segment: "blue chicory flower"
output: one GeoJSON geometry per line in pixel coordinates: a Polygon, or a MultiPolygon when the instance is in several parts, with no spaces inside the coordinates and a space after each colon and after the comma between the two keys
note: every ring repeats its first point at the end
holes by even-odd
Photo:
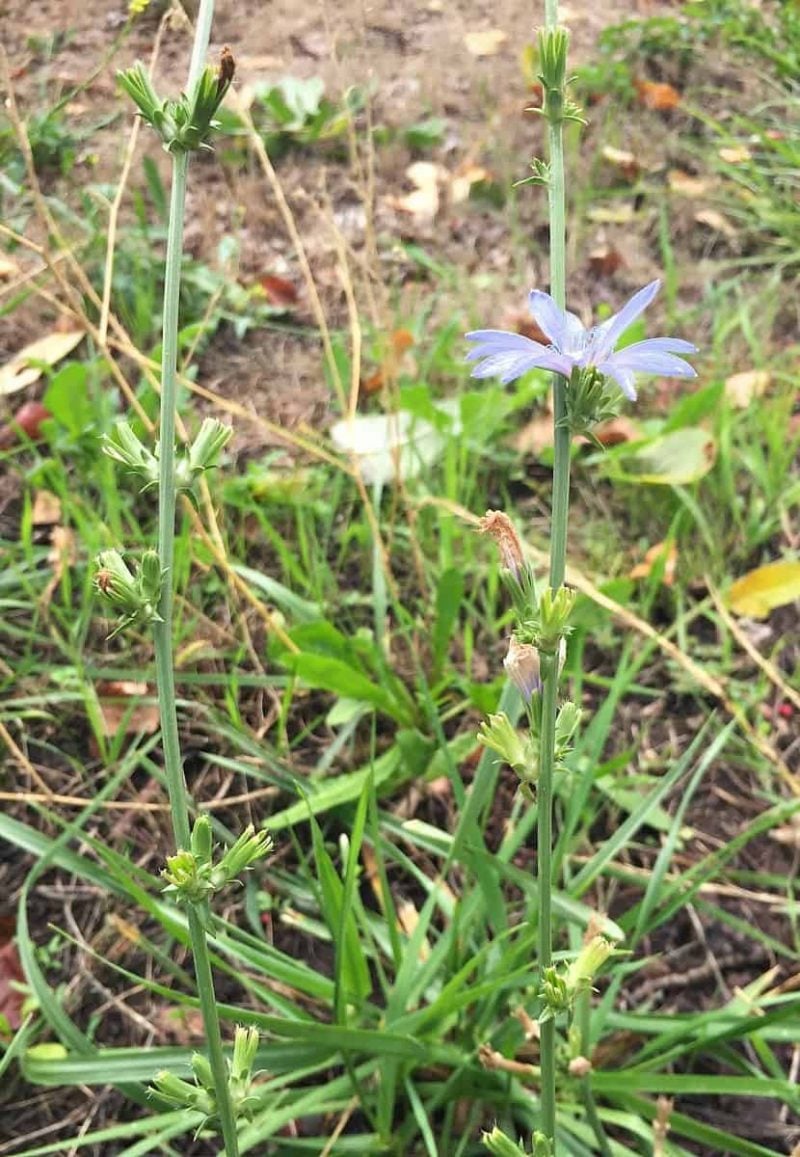
{"type": "Polygon", "coordinates": [[[615,346],[628,328],[650,304],[660,288],[660,281],[655,280],[634,294],[620,311],[599,325],[587,330],[576,315],[560,308],[549,294],[535,290],[529,294],[529,308],[534,319],[551,344],[545,345],[517,333],[495,330],[479,330],[465,335],[474,345],[466,359],[476,362],[471,375],[476,378],[497,377],[504,383],[511,382],[534,367],[549,370],[570,378],[574,369],[593,369],[614,380],[629,399],[636,400],[634,374],[641,373],[669,377],[694,378],[697,372],[677,354],[696,353],[696,347],[687,341],[667,337],[647,339],[615,351],[615,346]]]}

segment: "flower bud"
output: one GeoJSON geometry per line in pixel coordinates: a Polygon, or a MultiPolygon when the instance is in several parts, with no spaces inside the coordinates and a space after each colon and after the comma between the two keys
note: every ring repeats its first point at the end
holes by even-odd
{"type": "Polygon", "coordinates": [[[614,952],[614,945],[602,936],[596,935],[585,943],[576,959],[571,963],[567,971],[565,979],[567,987],[573,995],[591,986],[596,974],[607,960],[614,952]]]}
{"type": "Polygon", "coordinates": [[[101,447],[106,456],[120,463],[145,481],[147,487],[158,483],[158,461],[155,455],[145,447],[127,422],[118,422],[110,434],[105,434],[101,442],[101,447]]]}
{"type": "Polygon", "coordinates": [[[208,1059],[205,1055],[198,1053],[193,1053],[191,1060],[191,1066],[197,1083],[209,1092],[213,1092],[215,1085],[214,1078],[210,1063],[208,1059]]]}
{"type": "Polygon", "coordinates": [[[215,888],[220,888],[238,877],[240,873],[248,868],[257,860],[267,855],[272,848],[272,838],[265,829],[256,832],[251,823],[244,830],[231,847],[227,849],[213,872],[212,877],[215,888]]]}
{"type": "Polygon", "coordinates": [[[502,759],[512,767],[522,780],[531,781],[535,779],[537,762],[535,754],[530,745],[525,742],[513,726],[505,713],[492,714],[481,724],[478,734],[478,742],[500,755],[502,759]]]}
{"type": "Polygon", "coordinates": [[[490,1133],[483,1132],[481,1140],[484,1147],[495,1157],[525,1157],[525,1150],[514,1142],[501,1130],[495,1125],[490,1133]]]}
{"type": "Polygon", "coordinates": [[[118,551],[108,550],[100,553],[96,560],[97,568],[94,575],[94,585],[103,597],[126,614],[136,613],[141,609],[142,601],[140,590],[135,578],[118,551]]]}
{"type": "Polygon", "coordinates": [[[255,1062],[259,1043],[259,1031],[254,1027],[237,1025],[235,1030],[233,1054],[231,1064],[231,1079],[237,1081],[248,1081],[252,1074],[252,1069],[255,1062]]]}
{"type": "Polygon", "coordinates": [[[526,704],[530,703],[533,695],[541,692],[540,661],[537,649],[531,643],[519,643],[516,638],[512,636],[507,654],[504,660],[504,667],[509,678],[519,692],[526,704]]]}
{"type": "Polygon", "coordinates": [[[211,861],[213,848],[213,834],[210,820],[207,815],[201,815],[195,821],[191,835],[191,849],[194,857],[200,864],[206,864],[211,861]]]}

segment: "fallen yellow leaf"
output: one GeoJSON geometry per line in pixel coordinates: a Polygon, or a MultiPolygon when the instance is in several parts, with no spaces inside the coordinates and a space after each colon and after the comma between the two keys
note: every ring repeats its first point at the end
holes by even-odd
{"type": "Polygon", "coordinates": [[[723,147],[719,149],[719,155],[722,160],[730,164],[741,164],[751,160],[752,155],[749,149],[745,146],[735,146],[733,147],[723,147]]]}
{"type": "Polygon", "coordinates": [[[734,582],[727,594],[727,605],[734,613],[755,618],[765,618],[774,609],[792,602],[800,597],[800,561],[778,561],[755,569],[734,582]]]}
{"type": "Polygon", "coordinates": [[[468,52],[475,57],[485,57],[497,54],[508,39],[508,34],[500,29],[488,29],[488,30],[466,33],[464,39],[468,52]]]}
{"type": "Polygon", "coordinates": [[[38,380],[42,372],[40,367],[30,363],[39,362],[52,366],[68,355],[80,342],[84,336],[83,331],[55,331],[26,346],[0,369],[0,396],[5,396],[22,389],[38,380]]]}
{"type": "Polygon", "coordinates": [[[751,370],[734,374],[725,380],[725,396],[734,408],[745,409],[753,399],[762,396],[770,384],[772,379],[771,372],[751,370]]]}

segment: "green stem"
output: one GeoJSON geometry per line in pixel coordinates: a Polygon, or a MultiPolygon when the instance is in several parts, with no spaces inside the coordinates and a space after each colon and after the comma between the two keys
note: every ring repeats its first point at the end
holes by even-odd
{"type": "Polygon", "coordinates": [[[209,1062],[214,1080],[215,1093],[226,1157],[238,1157],[239,1152],[236,1119],[228,1083],[228,1069],[223,1050],[210,955],[205,925],[197,908],[190,906],[188,910],[188,919],[194,962],[195,976],[206,1037],[209,1062]]]}
{"type": "MultiPolygon", "coordinates": [[[[188,157],[187,153],[174,153],[165,274],[162,346],[158,550],[164,577],[159,605],[160,622],[154,623],[154,645],[164,764],[175,843],[178,849],[190,849],[190,822],[178,727],[173,654],[173,617],[176,498],[175,467],[175,444],[179,305],[188,157]]],[[[205,926],[200,912],[189,906],[188,919],[196,979],[226,1156],[237,1157],[239,1152],[235,1116],[229,1088],[205,926]]],[[[206,54],[214,0],[203,0],[198,18],[192,57],[191,90],[206,54]]]]}
{"type": "MultiPolygon", "coordinates": [[[[553,947],[552,914],[553,777],[555,758],[555,729],[558,704],[558,658],[553,656],[541,655],[543,684],[539,776],[537,787],[538,811],[538,942],[540,977],[551,964],[553,947]]],[[[554,468],[551,525],[550,586],[555,591],[563,584],[565,576],[569,506],[571,433],[567,424],[566,379],[556,374],[553,381],[554,411],[554,468]]],[[[549,121],[549,151],[550,293],[559,307],[564,309],[566,297],[566,227],[563,126],[561,121],[549,121]]],[[[552,1154],[556,1152],[555,1131],[556,1109],[555,1084],[555,1022],[551,1017],[542,1024],[540,1041],[541,1075],[541,1130],[550,1140],[552,1154]]],[[[545,0],[546,28],[555,29],[558,24],[558,0],[545,0]]]]}
{"type": "MultiPolygon", "coordinates": [[[[541,670],[543,685],[539,775],[537,785],[537,814],[538,940],[539,972],[541,979],[552,963],[552,842],[553,782],[556,714],[558,687],[558,661],[551,655],[541,655],[541,670]]],[[[553,1152],[555,1143],[555,1021],[552,1017],[543,1022],[540,1029],[540,1059],[541,1071],[540,1090],[541,1112],[540,1130],[550,1139],[553,1152]]]]}
{"type": "Polygon", "coordinates": [[[166,258],[162,347],[161,409],[159,436],[160,448],[158,551],[164,577],[159,606],[160,621],[154,624],[155,655],[164,762],[175,840],[178,848],[188,850],[190,841],[188,801],[181,756],[177,716],[172,644],[173,622],[175,519],[176,509],[175,460],[175,425],[178,312],[188,156],[179,152],[173,158],[173,172],[166,258]]]}

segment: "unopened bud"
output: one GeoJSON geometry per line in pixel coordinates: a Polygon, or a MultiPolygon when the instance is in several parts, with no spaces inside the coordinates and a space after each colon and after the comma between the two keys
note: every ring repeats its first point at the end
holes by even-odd
{"type": "Polygon", "coordinates": [[[570,965],[567,971],[565,979],[567,988],[574,994],[584,990],[591,985],[596,974],[607,960],[614,952],[614,945],[603,937],[598,935],[585,943],[577,957],[570,965]]]}
{"type": "Polygon", "coordinates": [[[504,667],[509,678],[519,692],[526,704],[530,702],[534,694],[541,692],[540,661],[537,649],[531,643],[519,643],[516,638],[512,636],[507,654],[504,660],[504,667]]]}
{"type": "Polygon", "coordinates": [[[568,1069],[571,1076],[579,1078],[583,1078],[589,1075],[592,1071],[593,1066],[590,1060],[584,1056],[576,1056],[569,1063],[568,1069]]]}
{"type": "Polygon", "coordinates": [[[501,712],[490,716],[482,723],[478,733],[478,742],[500,755],[505,762],[509,764],[523,781],[533,781],[536,776],[537,759],[529,743],[525,742],[511,723],[506,714],[501,712]]]}
{"type": "Polygon", "coordinates": [[[490,1133],[483,1132],[481,1140],[484,1147],[495,1157],[525,1157],[525,1150],[507,1136],[496,1124],[490,1133]]]}

